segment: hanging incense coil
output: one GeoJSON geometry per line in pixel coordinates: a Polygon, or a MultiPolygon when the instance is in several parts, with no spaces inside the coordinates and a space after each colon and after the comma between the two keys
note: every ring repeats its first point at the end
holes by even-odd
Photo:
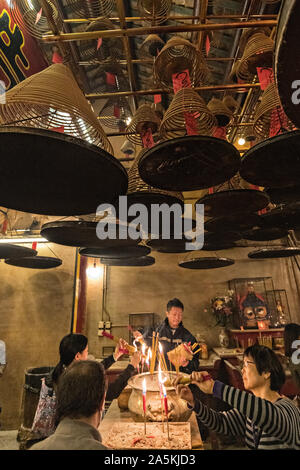
{"type": "Polygon", "coordinates": [[[147,226],[147,232],[151,229],[151,206],[154,204],[166,204],[171,207],[174,204],[179,204],[183,209],[184,200],[181,192],[173,192],[155,188],[149,185],[142,180],[139,173],[138,166],[141,157],[145,153],[146,149],[143,149],[137,156],[128,172],[128,190],[127,195],[128,205],[136,204],[137,203],[145,205],[148,211],[147,226]]]}
{"type": "Polygon", "coordinates": [[[4,124],[51,130],[56,130],[90,142],[113,154],[113,149],[89,103],[83,94],[68,67],[62,64],[54,64],[42,71],[27,78],[6,93],[6,104],[0,107],[0,115],[4,124]]]}
{"type": "Polygon", "coordinates": [[[206,194],[197,200],[196,204],[204,204],[204,214],[209,217],[222,217],[230,214],[231,216],[243,213],[252,213],[266,208],[270,202],[268,195],[264,192],[260,190],[251,188],[249,184],[241,178],[239,174],[236,174],[235,176],[221,185],[211,188],[213,192],[206,194]]]}
{"type": "Polygon", "coordinates": [[[178,265],[180,267],[190,269],[212,269],[226,267],[234,264],[235,262],[233,259],[221,257],[199,257],[196,253],[192,255],[194,256],[179,262],[178,265]]]}
{"type": "Polygon", "coordinates": [[[238,102],[230,95],[226,95],[223,99],[223,102],[227,109],[228,108],[230,110],[232,114],[233,114],[239,110],[240,106],[238,102]]]}
{"type": "Polygon", "coordinates": [[[300,255],[300,248],[294,247],[287,247],[279,248],[275,247],[277,248],[265,248],[251,252],[248,255],[249,258],[254,259],[266,259],[279,258],[283,258],[300,255]]]}
{"type": "MultiPolygon", "coordinates": [[[[96,39],[87,41],[83,41],[80,50],[81,55],[84,60],[94,62],[112,60],[116,61],[120,60],[124,57],[125,53],[122,40],[120,37],[105,37],[99,38],[100,42],[96,39]]],[[[86,32],[97,31],[114,30],[116,27],[109,19],[105,18],[99,18],[95,21],[90,22],[85,30],[86,32]]]]}
{"type": "Polygon", "coordinates": [[[157,56],[157,55],[165,45],[164,41],[156,34],[150,34],[150,35],[146,37],[141,46],[138,50],[138,54],[140,58],[153,58],[157,56]]]}
{"type": "Polygon", "coordinates": [[[261,228],[257,227],[243,233],[243,239],[247,240],[256,241],[271,241],[280,239],[286,237],[288,234],[288,230],[287,230],[283,228],[271,227],[261,228]]]}
{"type": "Polygon", "coordinates": [[[294,131],[285,133],[269,138],[257,144],[245,152],[243,156],[240,171],[242,178],[252,184],[268,188],[286,188],[300,185],[300,131],[294,131]]]}
{"type": "MultiPolygon", "coordinates": [[[[229,75],[230,80],[237,84],[245,82],[245,83],[249,83],[253,81],[255,74],[250,73],[248,69],[243,68],[243,70],[239,71],[241,59],[237,59],[239,60],[236,60],[232,67],[232,69],[229,75]]],[[[237,92],[239,91],[238,89],[237,92]]]]}
{"type": "Polygon", "coordinates": [[[116,0],[65,0],[65,6],[68,12],[72,13],[74,18],[95,18],[103,16],[108,16],[112,12],[116,5],[116,0]]]}
{"type": "Polygon", "coordinates": [[[121,96],[117,96],[108,100],[99,113],[99,118],[101,125],[109,128],[122,130],[125,129],[130,119],[132,119],[132,113],[128,102],[126,98],[121,96]]]}
{"type": "Polygon", "coordinates": [[[150,256],[140,256],[142,257],[128,258],[124,258],[120,259],[114,258],[100,258],[101,265],[102,264],[108,266],[130,267],[141,267],[150,266],[154,264],[155,264],[155,258],[150,256]]]}
{"type": "Polygon", "coordinates": [[[151,24],[157,24],[161,23],[165,21],[172,7],[172,0],[138,0],[137,6],[142,16],[145,17],[145,21],[151,22],[151,24]]]}
{"type": "Polygon", "coordinates": [[[34,269],[49,269],[58,267],[62,264],[62,260],[58,258],[42,256],[25,256],[25,257],[6,259],[5,262],[6,264],[19,267],[34,269]]]}
{"type": "Polygon", "coordinates": [[[78,253],[82,256],[96,258],[124,259],[125,258],[139,258],[142,256],[146,256],[151,253],[151,249],[144,245],[129,245],[131,246],[121,247],[97,248],[80,248],[78,253]]]}
{"type": "Polygon", "coordinates": [[[239,153],[233,145],[226,141],[209,136],[201,135],[188,135],[188,136],[162,141],[146,151],[142,156],[139,162],[139,171],[141,176],[144,181],[158,188],[174,191],[190,191],[208,188],[226,181],[235,175],[239,169],[240,165],[240,157],[239,153]]]}
{"type": "Polygon", "coordinates": [[[239,49],[242,54],[243,54],[251,37],[255,34],[262,34],[265,36],[269,37],[271,33],[271,29],[268,27],[255,27],[257,28],[252,28],[244,29],[239,41],[239,49]]]}
{"type": "Polygon", "coordinates": [[[191,85],[192,87],[201,86],[208,82],[209,71],[203,55],[194,45],[187,40],[180,37],[172,37],[166,44],[155,59],[153,71],[156,81],[161,86],[169,89],[173,88],[173,74],[178,74],[188,69],[191,85]]]}
{"type": "Polygon", "coordinates": [[[224,101],[222,101],[213,97],[209,102],[207,105],[207,107],[215,117],[217,121],[217,125],[220,127],[226,127],[232,119],[233,115],[232,111],[225,105],[224,101]]]}
{"type": "Polygon", "coordinates": [[[0,259],[13,259],[25,257],[32,256],[32,257],[37,255],[37,251],[29,248],[18,245],[6,243],[7,244],[1,244],[0,247],[0,259]]]}
{"type": "Polygon", "coordinates": [[[157,115],[154,111],[150,104],[144,104],[139,106],[130,123],[126,128],[126,132],[130,133],[127,137],[129,141],[133,142],[134,144],[144,146],[142,138],[143,134],[149,129],[151,130],[152,136],[158,132],[160,124],[160,120],[157,115]]]}
{"type": "MultiPolygon", "coordinates": [[[[10,10],[11,16],[16,24],[20,25],[21,29],[24,26],[27,32],[33,37],[39,39],[44,35],[52,30],[51,25],[46,14],[39,1],[40,0],[30,0],[30,3],[26,0],[15,0],[8,2],[11,5],[10,10]]],[[[63,24],[54,1],[46,0],[47,8],[47,13],[49,13],[53,22],[59,30],[62,30],[62,24],[63,24]]]]}
{"type": "Polygon", "coordinates": [[[192,117],[193,121],[193,126],[197,135],[211,135],[213,128],[218,125],[216,119],[203,100],[197,92],[190,88],[183,88],[175,94],[169,107],[165,113],[160,128],[160,133],[163,138],[168,138],[168,139],[185,136],[187,134],[186,121],[186,113],[192,117]]]}
{"type": "Polygon", "coordinates": [[[282,2],[278,17],[278,23],[276,29],[274,67],[274,72],[282,105],[285,112],[291,121],[298,127],[300,127],[299,108],[299,88],[297,80],[299,76],[298,71],[298,65],[300,61],[300,51],[297,45],[299,42],[299,32],[300,4],[295,0],[291,0],[287,2],[282,2]]]}
{"type": "Polygon", "coordinates": [[[123,69],[119,62],[109,60],[102,62],[91,77],[91,80],[93,84],[93,88],[96,92],[100,93],[104,91],[110,92],[110,93],[114,92],[125,91],[129,89],[129,83],[128,79],[125,74],[123,69]]]}
{"type": "Polygon", "coordinates": [[[255,112],[253,128],[254,132],[257,136],[261,138],[265,138],[269,137],[272,117],[274,118],[274,114],[277,110],[279,120],[282,120],[282,127],[284,127],[285,131],[293,130],[294,126],[292,122],[282,114],[282,107],[278,92],[277,87],[275,83],[270,83],[264,92],[260,103],[255,112]]]}
{"type": "Polygon", "coordinates": [[[258,32],[253,34],[248,41],[246,46],[237,71],[237,75],[240,79],[244,79],[248,74],[256,75],[257,71],[257,67],[272,67],[273,61],[274,40],[267,36],[263,33],[258,32]]]}

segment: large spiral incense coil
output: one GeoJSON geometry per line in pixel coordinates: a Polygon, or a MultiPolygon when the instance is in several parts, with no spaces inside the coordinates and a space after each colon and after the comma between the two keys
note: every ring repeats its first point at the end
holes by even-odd
{"type": "Polygon", "coordinates": [[[232,119],[233,115],[232,111],[226,106],[224,102],[218,99],[214,98],[212,98],[207,105],[207,107],[215,117],[217,121],[217,125],[220,127],[226,127],[232,119]]]}
{"type": "MultiPolygon", "coordinates": [[[[95,62],[104,61],[110,60],[117,61],[123,58],[125,53],[121,37],[113,37],[109,38],[103,37],[99,43],[97,39],[87,41],[83,41],[80,52],[83,59],[87,61],[95,62]]],[[[85,31],[87,32],[96,31],[100,31],[111,30],[115,29],[114,24],[109,20],[105,18],[98,18],[98,19],[89,23],[85,31]]]]}
{"type": "Polygon", "coordinates": [[[158,24],[164,22],[170,11],[172,7],[172,0],[138,0],[137,6],[142,16],[146,18],[145,21],[158,24]]]}
{"type": "Polygon", "coordinates": [[[197,200],[196,204],[204,204],[204,215],[210,217],[222,217],[230,215],[232,216],[239,214],[254,213],[267,207],[270,201],[268,195],[261,190],[255,189],[251,185],[241,178],[238,172],[234,177],[222,184],[209,189],[209,191],[205,190],[202,191],[203,196],[197,200]]]}
{"type": "Polygon", "coordinates": [[[191,84],[192,87],[204,85],[208,80],[209,71],[202,53],[191,43],[187,40],[180,37],[174,37],[168,41],[157,56],[154,63],[154,73],[157,83],[166,88],[173,88],[173,74],[179,73],[188,70],[191,84]]]}
{"type": "Polygon", "coordinates": [[[152,58],[157,56],[157,55],[164,46],[164,41],[156,34],[150,34],[150,35],[146,37],[138,51],[138,53],[139,57],[144,58],[152,58]]]}
{"type": "Polygon", "coordinates": [[[160,133],[162,137],[167,139],[184,136],[187,134],[186,123],[186,115],[187,113],[193,117],[194,125],[198,135],[210,135],[214,127],[218,125],[215,117],[207,107],[204,101],[197,92],[190,88],[183,88],[177,92],[165,114],[160,127],[160,133]]]}
{"type": "MultiPolygon", "coordinates": [[[[246,68],[242,68],[244,69],[240,70],[240,66],[241,60],[239,59],[237,60],[236,60],[232,67],[232,69],[229,75],[230,80],[236,84],[245,82],[248,83],[252,82],[255,76],[255,74],[250,73],[248,69],[246,68]]],[[[239,91],[238,89],[237,92],[239,91]]]]}
{"type": "MultiPolygon", "coordinates": [[[[270,83],[264,92],[260,103],[255,112],[253,128],[255,135],[261,138],[268,138],[270,133],[270,129],[273,112],[277,109],[279,114],[283,114],[282,113],[282,107],[278,92],[277,87],[275,83],[270,83]]],[[[286,117],[283,124],[286,130],[286,131],[293,130],[294,126],[286,117]]]]}
{"type": "Polygon", "coordinates": [[[169,191],[155,188],[143,181],[139,173],[138,167],[139,161],[147,149],[142,149],[137,156],[134,161],[128,172],[128,187],[127,198],[130,205],[137,203],[143,204],[147,207],[149,216],[147,225],[150,232],[151,216],[151,208],[153,204],[166,204],[170,206],[174,204],[180,204],[183,208],[184,200],[182,193],[178,191],[169,191]]]}
{"type": "Polygon", "coordinates": [[[126,97],[118,97],[108,99],[108,100],[99,113],[100,124],[113,129],[125,129],[129,122],[132,118],[132,113],[128,102],[126,97]]]}
{"type": "MultiPolygon", "coordinates": [[[[42,36],[51,31],[51,25],[50,25],[46,14],[39,0],[14,0],[9,2],[11,15],[15,23],[21,26],[23,25],[27,32],[33,37],[40,39],[42,36]]],[[[54,0],[44,0],[47,4],[47,10],[56,26],[60,31],[62,28],[62,23],[54,0]]]]}
{"type": "Polygon", "coordinates": [[[150,129],[153,135],[157,134],[160,124],[160,120],[158,116],[155,112],[151,105],[145,104],[139,106],[125,132],[131,133],[127,137],[129,141],[133,142],[134,144],[144,146],[142,139],[143,134],[149,129],[150,129]]]}
{"type": "Polygon", "coordinates": [[[246,46],[237,71],[237,75],[240,79],[244,79],[249,74],[257,74],[257,67],[272,67],[273,59],[274,41],[269,37],[262,33],[254,33],[250,38],[246,46]]]}
{"type": "Polygon", "coordinates": [[[67,10],[71,13],[73,17],[82,18],[96,18],[102,16],[108,16],[116,6],[116,0],[65,0],[65,6],[67,10]]]}
{"type": "Polygon", "coordinates": [[[41,129],[58,130],[96,145],[113,154],[113,149],[89,103],[80,89],[69,68],[62,64],[54,64],[40,72],[29,77],[17,85],[6,93],[6,104],[0,107],[0,113],[1,119],[5,125],[28,127],[41,129]]]}
{"type": "Polygon", "coordinates": [[[239,103],[230,95],[227,95],[223,98],[223,102],[224,104],[231,112],[233,114],[238,111],[238,110],[240,107],[239,103]]]}

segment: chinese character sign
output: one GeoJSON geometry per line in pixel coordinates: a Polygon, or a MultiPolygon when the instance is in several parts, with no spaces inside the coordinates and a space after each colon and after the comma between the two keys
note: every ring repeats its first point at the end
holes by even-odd
{"type": "Polygon", "coordinates": [[[23,24],[16,24],[11,16],[7,0],[0,0],[0,101],[3,105],[5,98],[5,91],[11,88],[31,75],[44,69],[47,65],[39,48],[35,41],[26,31],[23,24]]]}

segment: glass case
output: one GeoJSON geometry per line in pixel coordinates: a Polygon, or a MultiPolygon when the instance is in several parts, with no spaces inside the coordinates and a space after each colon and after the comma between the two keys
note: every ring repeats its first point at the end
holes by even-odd
{"type": "Polygon", "coordinates": [[[285,289],[276,289],[273,291],[267,291],[268,304],[272,306],[272,311],[274,311],[274,328],[280,328],[284,327],[288,323],[290,323],[290,312],[287,294],[285,289]]]}
{"type": "Polygon", "coordinates": [[[235,312],[234,319],[234,326],[238,328],[253,329],[265,329],[274,327],[278,317],[276,307],[276,301],[273,282],[271,277],[259,277],[255,278],[240,278],[229,280],[229,289],[233,292],[234,308],[235,312]]]}

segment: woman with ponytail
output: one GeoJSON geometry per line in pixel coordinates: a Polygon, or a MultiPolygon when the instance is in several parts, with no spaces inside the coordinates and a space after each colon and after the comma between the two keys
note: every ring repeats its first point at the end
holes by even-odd
{"type": "MultiPolygon", "coordinates": [[[[70,333],[61,340],[59,347],[59,361],[52,371],[46,377],[42,379],[42,383],[39,401],[36,411],[31,430],[32,435],[26,446],[28,448],[35,443],[46,438],[55,431],[56,424],[55,420],[56,404],[56,399],[55,392],[59,378],[66,368],[68,368],[74,361],[81,360],[86,360],[88,357],[88,340],[85,335],[74,333],[70,333]]],[[[107,369],[125,353],[127,343],[124,339],[120,339],[113,354],[102,361],[103,369],[107,369]]],[[[113,391],[118,385],[118,393],[120,393],[118,384],[116,384],[113,391]]],[[[119,386],[124,386],[123,383],[119,386]]]]}

